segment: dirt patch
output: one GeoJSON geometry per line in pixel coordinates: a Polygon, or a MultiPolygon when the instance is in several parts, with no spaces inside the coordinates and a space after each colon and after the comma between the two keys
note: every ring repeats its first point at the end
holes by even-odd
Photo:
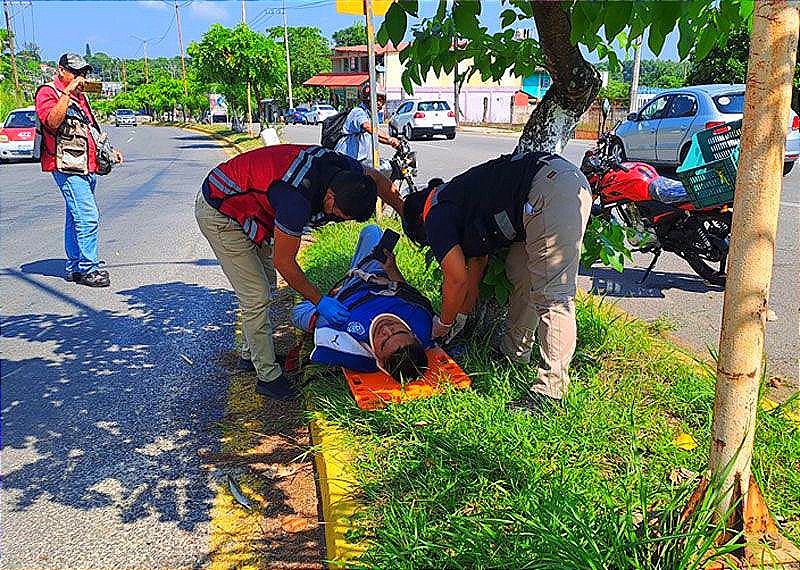
{"type": "MultiPolygon", "coordinates": [[[[211,555],[213,567],[234,568],[245,566],[273,569],[286,568],[323,569],[326,555],[322,514],[318,501],[316,476],[309,432],[302,401],[278,402],[259,397],[254,393],[255,374],[236,371],[237,351],[221,354],[219,364],[231,372],[228,409],[218,425],[222,432],[222,452],[201,451],[201,458],[217,479],[221,505],[217,505],[211,555]]],[[[284,354],[296,340],[296,333],[290,323],[289,313],[295,299],[290,289],[279,281],[278,295],[270,310],[276,328],[274,336],[277,353],[284,354]]]]}

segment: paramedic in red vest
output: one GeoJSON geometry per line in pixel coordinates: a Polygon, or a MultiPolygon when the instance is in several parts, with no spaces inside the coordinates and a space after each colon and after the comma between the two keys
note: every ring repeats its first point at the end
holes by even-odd
{"type": "Polygon", "coordinates": [[[209,242],[237,296],[242,314],[243,343],[240,367],[254,369],[258,377],[255,391],[264,396],[276,399],[290,399],[296,395],[275,357],[269,309],[275,268],[293,289],[315,306],[316,312],[330,322],[343,323],[350,317],[347,308],[333,297],[324,295],[309,281],[296,260],[304,228],[334,221],[354,220],[365,221],[373,215],[378,196],[402,214],[402,201],[392,183],[377,171],[362,165],[354,159],[319,146],[295,145],[276,145],[253,150],[239,155],[213,169],[209,174],[196,198],[195,213],[200,229],[209,242]]]}
{"type": "MultiPolygon", "coordinates": [[[[73,157],[69,170],[58,157],[57,147],[60,143],[60,137],[82,119],[91,120],[93,116],[87,99],[83,92],[83,85],[87,74],[92,68],[80,55],[67,53],[60,58],[56,77],[53,82],[39,87],[35,99],[36,111],[41,127],[41,167],[44,172],[50,172],[64,197],[66,206],[65,236],[66,266],[66,280],[93,287],[106,287],[110,285],[109,274],[99,268],[98,247],[99,212],[95,200],[95,191],[97,178],[96,144],[89,129],[87,133],[84,156],[73,157]]],[[[115,151],[117,163],[121,163],[123,158],[119,151],[115,151]]]]}
{"type": "Polygon", "coordinates": [[[434,319],[433,338],[443,337],[451,333],[458,316],[472,310],[488,257],[508,247],[506,271],[513,287],[501,350],[509,358],[529,363],[535,338],[539,340],[540,357],[537,376],[527,392],[510,407],[537,414],[561,404],[569,383],[568,368],[576,347],[575,297],[581,245],[591,206],[591,193],[586,179],[577,166],[557,155],[539,152],[517,154],[506,155],[472,168],[448,182],[407,196],[404,208],[404,230],[414,242],[429,245],[443,270],[441,315],[434,319]]]}

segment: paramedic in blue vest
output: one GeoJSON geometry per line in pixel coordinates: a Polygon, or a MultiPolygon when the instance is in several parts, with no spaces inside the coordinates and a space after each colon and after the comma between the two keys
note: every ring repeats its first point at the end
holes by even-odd
{"type": "MultiPolygon", "coordinates": [[[[335,147],[336,151],[354,158],[363,164],[371,167],[373,163],[372,144],[373,140],[372,135],[370,97],[370,88],[368,84],[361,89],[359,96],[359,104],[350,111],[342,128],[344,136],[340,138],[335,147]]],[[[378,139],[380,143],[396,148],[400,143],[398,139],[378,131],[378,139]]],[[[386,94],[378,89],[376,96],[379,118],[386,101],[386,94]]]]}
{"type": "Polygon", "coordinates": [[[312,303],[305,301],[295,306],[292,312],[292,321],[295,326],[304,330],[314,329],[314,347],[310,361],[321,364],[340,366],[357,371],[366,372],[383,371],[399,382],[409,382],[423,375],[429,366],[425,350],[432,346],[431,334],[433,310],[428,300],[417,290],[406,284],[390,252],[386,252],[386,263],[370,258],[384,233],[378,226],[368,225],[361,232],[350,271],[335,296],[351,313],[346,322],[335,323],[324,317],[315,315],[316,309],[312,303]]]}
{"type": "Polygon", "coordinates": [[[535,414],[560,406],[569,384],[568,368],[576,347],[575,297],[581,245],[592,201],[588,182],[577,166],[558,155],[539,152],[503,156],[472,168],[446,183],[409,195],[405,200],[403,223],[407,235],[419,245],[429,245],[443,270],[441,314],[434,319],[433,336],[437,338],[452,334],[460,315],[472,310],[489,255],[508,249],[506,272],[513,286],[505,332],[500,349],[509,358],[526,363],[530,362],[534,339],[538,340],[540,354],[537,377],[523,396],[511,404],[512,408],[535,414]]]}

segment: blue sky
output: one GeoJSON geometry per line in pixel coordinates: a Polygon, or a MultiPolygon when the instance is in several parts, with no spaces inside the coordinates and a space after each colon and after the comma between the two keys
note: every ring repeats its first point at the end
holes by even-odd
{"type": "MultiPolygon", "coordinates": [[[[78,0],[68,1],[52,0],[11,0],[11,9],[18,46],[32,40],[39,44],[46,59],[56,59],[64,51],[84,52],[85,43],[89,43],[93,51],[103,51],[115,57],[133,58],[142,56],[141,42],[131,36],[148,39],[148,55],[152,57],[177,55],[179,51],[175,21],[174,3],[160,0],[124,0],[110,1],[78,0]]],[[[234,26],[241,20],[241,2],[237,0],[180,0],[184,45],[199,39],[212,23],[234,26]]],[[[356,16],[338,14],[335,10],[335,0],[286,0],[288,24],[300,26],[306,25],[319,27],[328,38],[336,30],[352,25],[356,16]]],[[[254,29],[261,31],[269,27],[282,25],[281,0],[247,0],[247,19],[254,29]]],[[[499,0],[484,0],[481,20],[493,31],[499,27],[499,13],[504,7],[499,0]]],[[[676,38],[669,36],[661,58],[676,59],[676,38]]],[[[437,7],[437,0],[420,0],[422,15],[431,15],[437,7]]],[[[646,48],[642,57],[653,57],[646,48]]]]}

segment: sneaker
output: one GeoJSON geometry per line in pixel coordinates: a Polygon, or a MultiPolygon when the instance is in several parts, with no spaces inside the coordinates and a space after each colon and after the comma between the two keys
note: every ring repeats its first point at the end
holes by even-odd
{"type": "Polygon", "coordinates": [[[99,271],[93,271],[87,274],[78,274],[81,276],[74,282],[91,287],[106,287],[110,286],[110,280],[107,273],[104,274],[99,271]]]}
{"type": "Polygon", "coordinates": [[[278,400],[290,400],[295,399],[298,395],[296,390],[289,381],[283,374],[275,380],[268,382],[258,380],[255,387],[256,393],[267,398],[278,400]]]}
{"type": "Polygon", "coordinates": [[[67,272],[64,277],[66,281],[71,282],[78,282],[82,278],[83,274],[79,272],[67,272]]]}
{"type": "Polygon", "coordinates": [[[563,408],[563,404],[562,400],[548,396],[538,392],[532,392],[528,391],[522,396],[506,405],[508,410],[523,413],[532,416],[538,416],[548,414],[563,408]]]}

